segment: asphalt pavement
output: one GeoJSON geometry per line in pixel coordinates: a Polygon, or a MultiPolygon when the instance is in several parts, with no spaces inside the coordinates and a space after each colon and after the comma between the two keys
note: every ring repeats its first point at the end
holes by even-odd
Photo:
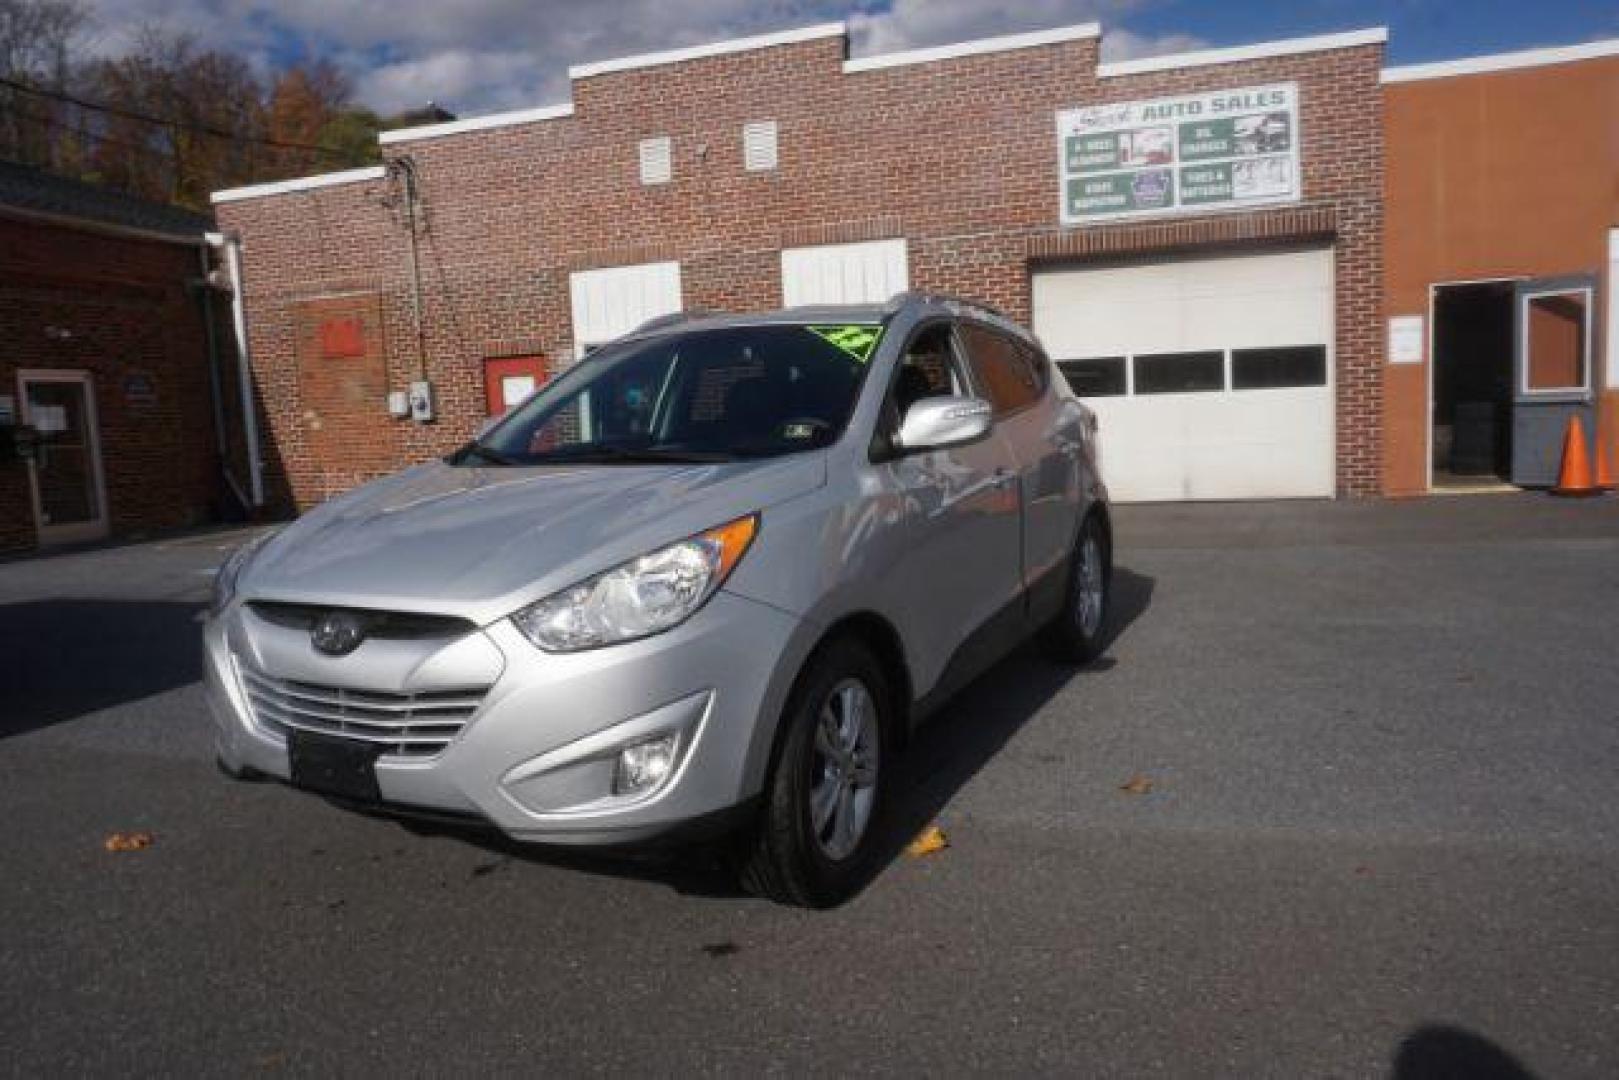
{"type": "Polygon", "coordinates": [[[198,678],[197,625],[211,570],[245,534],[224,532],[0,564],[0,1071],[19,1075],[104,1074],[1049,1073],[1101,1076],[1614,1077],[1619,1065],[1619,499],[1568,504],[1528,494],[1417,501],[1121,508],[1114,641],[1102,661],[1076,672],[1023,652],[982,677],[923,735],[902,764],[886,869],[856,900],[833,912],[790,911],[737,893],[718,858],[607,860],[533,852],[485,836],[412,831],[274,784],[232,783],[215,772],[198,678]],[[903,854],[902,840],[937,821],[950,846],[924,858],[903,854]],[[144,850],[107,852],[107,837],[147,832],[144,850]]]}

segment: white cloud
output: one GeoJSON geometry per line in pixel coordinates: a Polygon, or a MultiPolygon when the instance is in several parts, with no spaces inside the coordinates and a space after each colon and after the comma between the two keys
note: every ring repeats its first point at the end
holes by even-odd
{"type": "Polygon", "coordinates": [[[423,105],[430,100],[438,103],[477,101],[480,112],[517,108],[563,98],[566,90],[557,91],[546,85],[556,80],[536,70],[533,55],[527,51],[473,50],[452,48],[405,60],[365,68],[355,81],[356,97],[384,115],[423,105]]]}
{"type": "Polygon", "coordinates": [[[1122,28],[1105,32],[1102,41],[1101,56],[1103,60],[1111,62],[1199,50],[1209,47],[1209,42],[1193,35],[1175,33],[1155,36],[1138,34],[1122,28]]]}
{"type": "Polygon", "coordinates": [[[352,75],[359,100],[385,113],[433,100],[464,116],[565,100],[568,92],[566,69],[573,64],[848,18],[857,56],[1097,20],[1104,22],[1104,53],[1112,58],[1178,50],[1202,43],[1185,36],[1145,37],[1112,27],[1124,16],[1158,0],[796,0],[426,0],[87,0],[95,20],[93,48],[104,55],[126,50],[143,24],[192,34],[204,45],[242,53],[263,72],[300,55],[329,57],[352,75]]]}
{"type": "Polygon", "coordinates": [[[1003,0],[995,4],[982,0],[893,0],[891,7],[858,12],[850,20],[861,54],[877,54],[1014,33],[1112,19],[1141,6],[1144,0],[1003,0]]]}

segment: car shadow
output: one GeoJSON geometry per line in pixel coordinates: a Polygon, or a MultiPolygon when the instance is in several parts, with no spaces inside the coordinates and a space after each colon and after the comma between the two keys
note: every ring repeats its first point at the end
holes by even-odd
{"type": "Polygon", "coordinates": [[[1427,1024],[1415,1029],[1402,1040],[1396,1052],[1390,1073],[1391,1080],[1534,1080],[1533,1074],[1513,1055],[1490,1040],[1459,1027],[1440,1024],[1427,1024]]]}
{"type": "Polygon", "coordinates": [[[196,622],[202,605],[170,601],[121,601],[97,599],[50,599],[0,605],[0,739],[23,734],[199,681],[203,674],[196,622]]]}
{"type": "MultiPolygon", "coordinates": [[[[1045,658],[1035,642],[1024,646],[978,677],[918,731],[897,763],[883,817],[878,824],[876,855],[861,891],[904,854],[905,848],[1038,712],[1070,683],[1108,671],[1115,665],[1108,651],[1150,607],[1155,585],[1154,579],[1119,566],[1115,570],[1104,654],[1089,665],[1077,667],[1045,658]]],[[[686,895],[729,900],[748,896],[738,885],[734,844],[708,843],[667,850],[600,852],[538,847],[514,841],[492,830],[429,822],[409,822],[404,826],[417,833],[457,836],[500,857],[602,875],[656,881],[686,895]]]]}

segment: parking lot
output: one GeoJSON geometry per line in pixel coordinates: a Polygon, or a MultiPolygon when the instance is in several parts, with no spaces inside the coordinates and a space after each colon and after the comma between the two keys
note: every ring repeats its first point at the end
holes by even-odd
{"type": "Polygon", "coordinates": [[[999,665],[954,703],[908,754],[894,810],[890,865],[856,901],[826,914],[784,909],[736,893],[715,858],[603,860],[529,853],[487,836],[415,832],[272,784],[229,783],[214,770],[195,639],[211,570],[245,534],[209,534],[0,564],[0,1067],[18,1074],[315,1072],[1056,1072],[1093,1075],[1613,1076],[1619,1056],[1619,500],[1565,503],[1526,494],[1416,501],[1135,507],[1120,509],[1115,641],[1101,662],[1076,673],[1028,652],[999,665]],[[950,846],[924,858],[902,853],[903,840],[936,821],[950,846]],[[154,838],[144,851],[107,852],[108,834],[138,830],[154,838]]]}

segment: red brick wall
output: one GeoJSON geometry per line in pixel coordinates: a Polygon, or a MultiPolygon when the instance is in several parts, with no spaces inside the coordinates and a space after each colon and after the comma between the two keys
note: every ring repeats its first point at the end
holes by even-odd
{"type": "MultiPolygon", "coordinates": [[[[1336,239],[1338,278],[1339,491],[1353,496],[1377,492],[1380,455],[1381,128],[1378,45],[1157,74],[1097,79],[1094,39],[855,73],[842,72],[843,40],[831,38],[575,80],[573,117],[402,143],[384,148],[415,159],[426,213],[420,236],[428,362],[444,417],[436,425],[388,425],[391,452],[400,463],[442,452],[471,433],[484,411],[480,361],[500,339],[532,339],[556,364],[572,354],[568,273],[586,267],[678,258],[686,306],[747,310],[780,304],[779,252],[786,245],[906,236],[912,285],[977,297],[1024,321],[1029,317],[1031,261],[1095,256],[1064,238],[1096,233],[1114,238],[1108,253],[1228,244],[1223,215],[1194,220],[1166,242],[1163,224],[1060,229],[1055,112],[1074,106],[1285,81],[1300,83],[1304,171],[1303,232],[1271,231],[1271,239],[1336,239]],[[741,126],[767,117],[779,123],[779,170],[752,174],[742,170],[741,126]],[[656,134],[674,138],[674,182],[649,188],[638,181],[638,141],[656,134]]],[[[291,496],[305,506],[332,493],[327,464],[313,458],[294,365],[293,304],[323,295],[375,289],[382,296],[392,388],[402,389],[414,367],[405,234],[396,183],[381,180],[221,204],[220,222],[243,233],[252,342],[270,413],[268,435],[286,464],[291,496]]]]}
{"type": "MultiPolygon", "coordinates": [[[[126,238],[0,217],[0,394],[21,398],[17,375],[20,369],[86,370],[92,377],[111,530],[116,536],[207,521],[216,492],[217,457],[210,401],[203,324],[197,299],[184,288],[185,279],[200,276],[199,255],[196,247],[126,238]],[[131,375],[146,376],[156,393],[152,403],[126,400],[125,381],[131,375]]],[[[0,552],[29,550],[37,540],[26,464],[0,461],[0,552]]]]}

